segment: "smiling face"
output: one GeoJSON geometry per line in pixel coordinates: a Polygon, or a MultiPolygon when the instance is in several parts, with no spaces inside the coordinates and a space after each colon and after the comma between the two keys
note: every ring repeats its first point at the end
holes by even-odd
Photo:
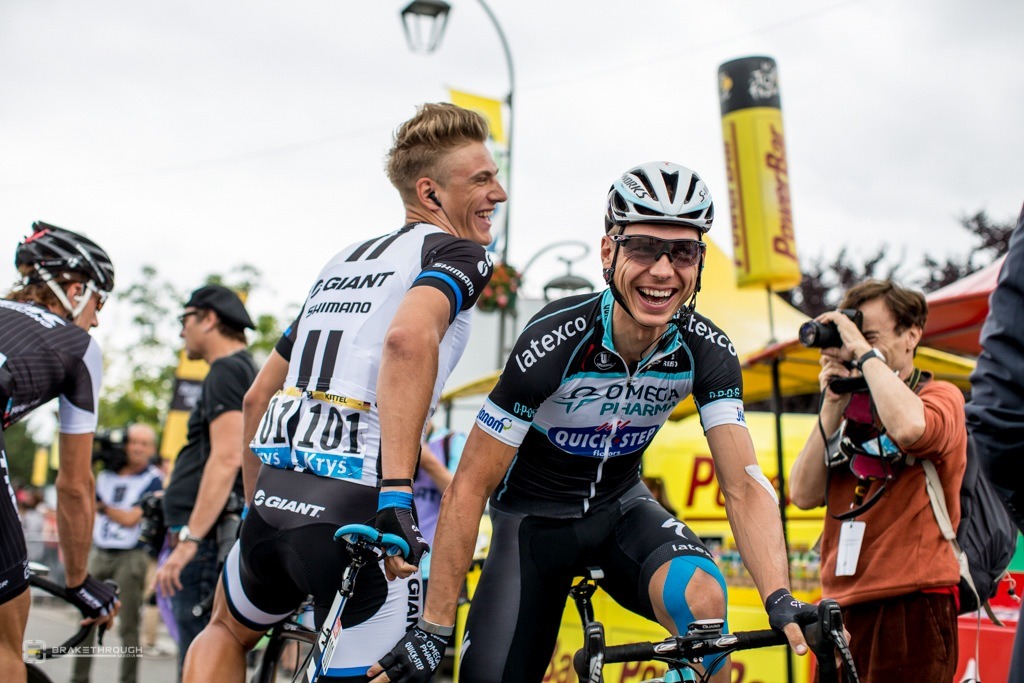
{"type": "Polygon", "coordinates": [[[507,200],[507,196],[497,179],[498,168],[483,143],[473,142],[454,149],[448,154],[443,163],[447,171],[447,178],[443,184],[439,181],[435,191],[437,199],[443,209],[442,216],[446,216],[455,235],[487,246],[491,241],[492,215],[497,204],[507,200]]]}
{"type": "MultiPolygon", "coordinates": [[[[619,253],[615,261],[614,284],[624,298],[634,320],[644,327],[663,328],[694,292],[699,272],[699,264],[681,267],[673,266],[668,254],[661,254],[652,265],[644,265],[627,257],[625,250],[606,236],[602,242],[602,260],[604,268],[610,268],[617,248],[619,253]]],[[[634,223],[624,228],[623,235],[643,235],[666,240],[690,239],[695,240],[701,238],[697,229],[644,223],[634,223]]]]}

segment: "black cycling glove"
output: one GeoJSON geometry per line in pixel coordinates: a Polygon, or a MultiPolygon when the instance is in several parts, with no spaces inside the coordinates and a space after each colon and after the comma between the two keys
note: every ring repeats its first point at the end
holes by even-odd
{"type": "Polygon", "coordinates": [[[435,671],[440,667],[444,653],[451,637],[425,631],[418,624],[411,628],[392,650],[378,661],[392,683],[424,683],[430,680],[435,671]]]}
{"type": "Polygon", "coordinates": [[[795,623],[801,627],[817,621],[817,608],[813,605],[798,600],[786,589],[782,588],[772,593],[765,601],[765,606],[769,619],[769,624],[774,630],[782,632],[786,624],[795,623]]]}
{"type": "Polygon", "coordinates": [[[117,585],[111,582],[102,582],[87,574],[85,581],[79,587],[67,587],[68,600],[80,610],[86,618],[94,618],[106,616],[112,612],[120,590],[117,585]]]}
{"type": "Polygon", "coordinates": [[[411,493],[396,491],[382,491],[379,495],[379,503],[374,525],[379,530],[384,533],[390,533],[402,538],[409,544],[410,552],[405,559],[410,564],[418,566],[422,555],[429,550],[429,546],[423,537],[412,509],[413,497],[411,493]]]}

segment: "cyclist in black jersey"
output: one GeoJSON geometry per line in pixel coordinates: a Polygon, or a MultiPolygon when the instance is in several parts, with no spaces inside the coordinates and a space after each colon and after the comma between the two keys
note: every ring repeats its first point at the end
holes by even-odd
{"type": "MultiPolygon", "coordinates": [[[[28,415],[35,408],[59,396],[59,466],[56,484],[58,495],[57,518],[59,540],[65,564],[66,580],[74,602],[91,621],[106,627],[111,626],[119,605],[114,588],[87,575],[87,566],[94,516],[95,484],[91,468],[92,447],[102,367],[101,352],[88,332],[98,324],[97,314],[114,284],[114,270],[109,258],[100,247],[80,234],[36,221],[31,235],[18,245],[14,262],[23,280],[0,304],[0,407],[4,429],[28,415]]],[[[8,495],[0,497],[0,669],[17,680],[25,681],[22,647],[29,606],[27,554],[7,465],[7,455],[0,432],[0,469],[8,495]]]]}
{"type": "Polygon", "coordinates": [[[366,681],[367,670],[419,615],[419,578],[413,574],[426,547],[412,510],[412,477],[391,463],[416,459],[427,419],[450,372],[467,346],[473,305],[491,276],[491,261],[483,246],[490,242],[491,214],[507,197],[497,179],[497,168],[486,147],[487,125],[482,116],[448,104],[428,104],[398,129],[388,162],[388,175],[403,199],[407,225],[387,234],[363,237],[331,258],[314,281],[301,311],[259,373],[243,404],[243,434],[253,449],[243,464],[249,509],[236,544],[226,560],[210,626],[194,641],[185,664],[185,681],[241,681],[245,670],[244,651],[252,647],[263,632],[289,616],[310,594],[314,597],[314,620],[320,629],[339,587],[347,556],[343,544],[332,541],[338,526],[366,522],[406,539],[411,550],[407,558],[388,558],[385,572],[369,565],[361,571],[343,613],[342,632],[321,681],[366,681]]]}
{"type": "MultiPolygon", "coordinates": [[[[692,619],[726,617],[725,581],[700,539],[656,501],[640,480],[641,456],[677,403],[691,393],[697,404],[739,549],[765,602],[771,626],[784,631],[799,654],[808,651],[797,622],[811,620],[815,610],[790,595],[787,560],[775,491],[759,469],[743,413],[741,373],[735,350],[724,332],[694,310],[704,261],[703,234],[712,226],[713,206],[709,190],[696,173],[674,163],[652,162],[628,170],[610,188],[601,253],[608,290],[550,303],[523,329],[498,383],[479,412],[458,470],[442,502],[424,617],[371,672],[377,681],[427,681],[455,618],[457,598],[476,540],[477,522],[489,498],[493,531],[488,558],[474,597],[461,650],[460,681],[541,681],[550,658],[571,581],[589,566],[601,566],[606,577],[598,583],[624,607],[660,623],[674,634],[684,633],[692,619]]],[[[728,667],[717,669],[714,681],[729,681],[728,667]]]]}

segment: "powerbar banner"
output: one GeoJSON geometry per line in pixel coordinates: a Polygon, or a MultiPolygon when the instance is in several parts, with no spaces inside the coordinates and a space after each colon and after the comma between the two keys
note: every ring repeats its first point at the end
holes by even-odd
{"type": "Polygon", "coordinates": [[[799,284],[801,276],[796,249],[777,68],[774,60],[768,57],[747,57],[723,63],[718,70],[719,89],[737,281],[738,286],[762,286],[777,291],[789,289],[799,284]]]}
{"type": "Polygon", "coordinates": [[[187,440],[187,424],[189,416],[199,397],[202,386],[202,382],[209,370],[208,364],[202,360],[191,360],[187,358],[184,349],[179,354],[179,363],[175,373],[170,407],[165,422],[161,442],[160,453],[162,458],[169,460],[172,464],[187,440]]]}

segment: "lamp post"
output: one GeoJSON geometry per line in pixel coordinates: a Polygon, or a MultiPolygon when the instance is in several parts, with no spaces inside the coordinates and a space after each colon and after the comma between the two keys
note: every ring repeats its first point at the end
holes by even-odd
{"type": "MultiPolygon", "coordinates": [[[[446,27],[450,5],[442,0],[412,0],[401,12],[406,37],[410,48],[414,51],[433,52],[440,44],[446,27]],[[423,35],[422,26],[425,23],[430,25],[429,39],[425,43],[420,41],[423,35]]],[[[500,41],[506,62],[509,85],[508,94],[504,101],[508,107],[509,113],[506,131],[506,169],[505,190],[511,198],[511,184],[512,166],[515,77],[512,56],[507,39],[494,13],[484,0],[477,0],[494,27],[500,41]]],[[[504,227],[500,256],[502,262],[508,264],[511,201],[507,201],[504,212],[504,227]]],[[[503,308],[499,314],[499,333],[497,367],[503,366],[506,335],[507,312],[503,308]]]]}
{"type": "MultiPolygon", "coordinates": [[[[571,247],[580,249],[578,255],[572,258],[561,256],[556,258],[566,264],[567,274],[551,279],[543,288],[544,300],[549,301],[550,291],[560,291],[572,293],[584,289],[594,292],[594,285],[590,281],[583,277],[572,273],[572,264],[586,257],[590,252],[590,246],[585,242],[578,240],[562,240],[544,246],[530,257],[520,272],[520,278],[524,283],[526,274],[533,264],[542,256],[556,249],[571,247]]],[[[517,313],[513,310],[513,330],[518,329],[518,320],[517,313]]]]}

